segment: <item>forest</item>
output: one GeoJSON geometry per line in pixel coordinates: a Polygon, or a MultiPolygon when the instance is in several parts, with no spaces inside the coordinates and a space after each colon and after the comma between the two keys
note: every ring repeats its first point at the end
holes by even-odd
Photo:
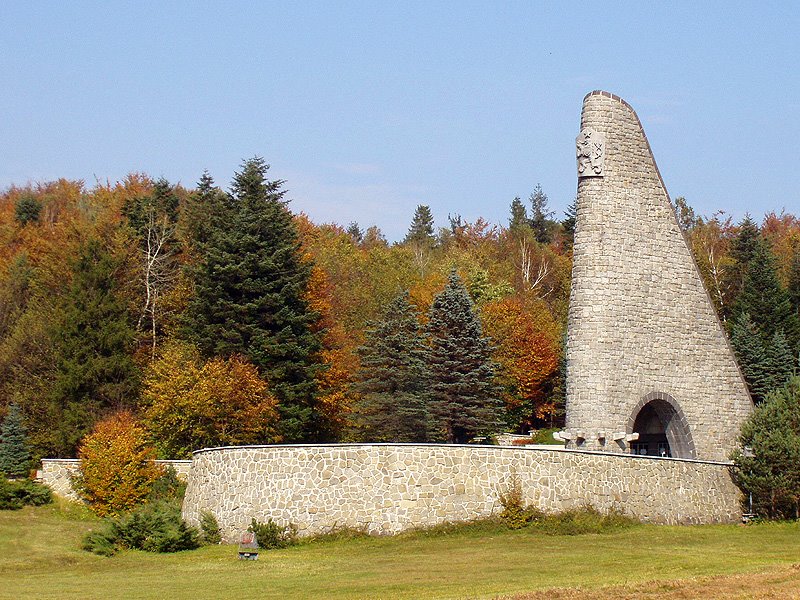
{"type": "MultiPolygon", "coordinates": [[[[271,178],[266,161],[257,157],[243,161],[228,190],[220,189],[206,172],[193,190],[135,172],[119,182],[94,185],[65,180],[11,187],[0,194],[0,419],[11,409],[20,411],[34,457],[74,457],[81,441],[100,419],[122,412],[132,414],[163,458],[184,458],[201,447],[240,444],[343,441],[464,442],[504,430],[519,433],[563,423],[566,325],[576,205],[557,216],[539,185],[525,198],[510,198],[507,223],[465,222],[458,214],[436,227],[429,206],[418,205],[403,241],[390,244],[376,226],[312,222],[308,215],[292,213],[287,197],[290,183],[271,178]]],[[[696,215],[685,199],[677,198],[674,209],[712,301],[727,332],[755,402],[786,383],[797,370],[800,347],[800,218],[782,211],[735,221],[722,211],[709,217],[696,215]]]]}

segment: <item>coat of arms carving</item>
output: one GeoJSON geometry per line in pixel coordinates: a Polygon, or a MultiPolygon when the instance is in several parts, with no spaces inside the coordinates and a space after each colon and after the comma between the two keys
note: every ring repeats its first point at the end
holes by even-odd
{"type": "Polygon", "coordinates": [[[601,134],[589,128],[584,128],[576,138],[576,153],[578,173],[578,177],[602,177],[605,157],[605,139],[601,134]]]}

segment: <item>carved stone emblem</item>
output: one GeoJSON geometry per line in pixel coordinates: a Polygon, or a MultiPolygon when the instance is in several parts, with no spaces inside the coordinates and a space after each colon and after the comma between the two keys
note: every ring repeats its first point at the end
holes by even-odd
{"type": "Polygon", "coordinates": [[[589,128],[584,128],[576,138],[576,153],[578,173],[578,177],[602,177],[605,157],[605,139],[601,134],[589,128]]]}

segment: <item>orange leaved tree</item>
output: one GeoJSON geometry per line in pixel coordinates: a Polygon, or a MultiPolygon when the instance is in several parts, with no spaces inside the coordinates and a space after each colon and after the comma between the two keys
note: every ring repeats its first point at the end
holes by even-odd
{"type": "Polygon", "coordinates": [[[84,438],[80,446],[78,456],[82,460],[76,487],[95,513],[101,516],[130,510],[147,497],[154,481],[163,474],[162,469],[154,463],[155,449],[148,444],[145,430],[135,419],[130,412],[122,411],[98,422],[91,433],[84,438]]]}

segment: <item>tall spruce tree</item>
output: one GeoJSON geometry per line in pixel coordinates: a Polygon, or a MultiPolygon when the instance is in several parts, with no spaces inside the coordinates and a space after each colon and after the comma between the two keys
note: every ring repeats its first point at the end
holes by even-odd
{"type": "Polygon", "coordinates": [[[798,243],[794,249],[788,277],[787,289],[792,306],[795,314],[800,316],[800,243],[798,243]]]}
{"type": "Polygon", "coordinates": [[[9,406],[7,414],[0,429],[0,474],[9,477],[23,477],[27,476],[30,468],[31,456],[27,441],[25,429],[21,412],[17,404],[13,403],[9,406]]]}
{"type": "Polygon", "coordinates": [[[319,336],[310,327],[318,317],[309,307],[305,298],[312,265],[302,257],[296,226],[284,200],[283,180],[270,181],[266,177],[269,167],[262,158],[257,157],[243,162],[241,171],[235,174],[224,217],[214,220],[201,249],[201,261],[194,270],[195,294],[188,311],[185,332],[207,357],[240,354],[246,356],[259,370],[280,402],[281,428],[285,441],[301,441],[317,439],[319,434],[315,409],[316,389],[315,376],[320,368],[318,354],[321,347],[319,336]]]}
{"type": "Polygon", "coordinates": [[[418,205],[408,232],[404,239],[404,243],[413,243],[424,246],[433,246],[435,243],[434,228],[434,220],[429,206],[425,205],[418,205]]]}
{"type": "Polygon", "coordinates": [[[133,406],[137,399],[140,374],[132,358],[134,332],[125,301],[120,297],[118,279],[121,263],[98,240],[93,239],[84,244],[77,259],[73,264],[72,282],[64,300],[61,320],[54,333],[58,359],[52,393],[52,403],[59,425],[53,432],[53,451],[60,456],[74,456],[78,441],[89,431],[96,420],[110,410],[133,406]]]}
{"type": "Polygon", "coordinates": [[[800,324],[791,304],[787,290],[782,286],[778,278],[774,257],[765,243],[761,242],[756,244],[752,257],[747,267],[742,287],[733,308],[734,315],[747,312],[760,333],[765,346],[770,343],[775,333],[782,330],[791,348],[796,351],[800,341],[800,324]]]}
{"type": "Polygon", "coordinates": [[[564,218],[561,223],[564,239],[564,244],[566,249],[571,250],[574,244],[574,238],[577,216],[577,198],[575,198],[564,213],[564,218]]]}
{"type": "Polygon", "coordinates": [[[515,197],[512,201],[510,207],[509,229],[513,231],[526,227],[530,227],[530,224],[526,207],[524,205],[519,197],[515,197]]]}
{"type": "Polygon", "coordinates": [[[768,361],[763,340],[758,330],[746,312],[742,312],[733,319],[731,329],[731,344],[753,400],[758,404],[765,398],[771,387],[768,361]]]}
{"type": "Polygon", "coordinates": [[[778,389],[784,386],[795,373],[796,367],[796,359],[791,350],[784,334],[781,329],[774,334],[772,339],[766,349],[765,355],[766,359],[766,376],[770,391],[778,389]]]}
{"type": "Polygon", "coordinates": [[[492,360],[489,341],[483,334],[481,324],[467,290],[458,275],[453,270],[443,291],[436,296],[430,310],[427,332],[430,346],[426,356],[431,379],[431,394],[430,409],[436,435],[451,443],[464,443],[477,434],[494,432],[501,422],[503,406],[499,388],[495,382],[495,365],[492,360]]]}
{"type": "Polygon", "coordinates": [[[555,213],[549,209],[549,200],[547,196],[543,191],[540,184],[537,184],[529,198],[531,206],[530,223],[538,242],[544,244],[549,243],[552,239],[552,234],[553,222],[551,218],[555,213]]]}
{"type": "Polygon", "coordinates": [[[409,303],[407,292],[392,301],[387,307],[381,321],[371,323],[367,331],[365,344],[359,349],[361,364],[355,388],[361,398],[358,404],[358,425],[363,431],[362,437],[368,441],[387,442],[428,442],[428,426],[427,394],[428,384],[427,371],[424,359],[424,342],[414,306],[409,303]]]}
{"type": "Polygon", "coordinates": [[[733,302],[740,292],[743,285],[749,263],[755,255],[756,248],[763,243],[760,230],[748,213],[738,225],[738,233],[731,243],[730,256],[733,260],[733,265],[726,271],[726,275],[729,280],[730,297],[733,302]]]}

